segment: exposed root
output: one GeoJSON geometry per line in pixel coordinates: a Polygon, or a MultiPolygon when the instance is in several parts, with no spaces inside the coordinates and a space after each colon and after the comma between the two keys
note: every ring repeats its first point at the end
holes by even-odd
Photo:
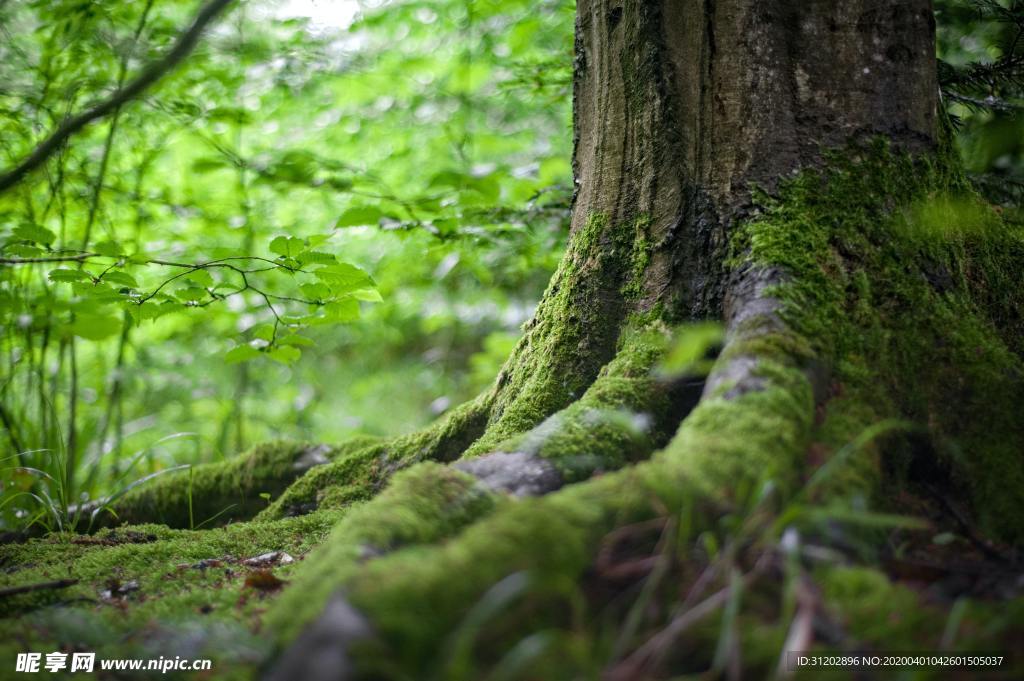
{"type": "Polygon", "coordinates": [[[499,499],[484,489],[472,476],[435,463],[422,463],[396,475],[388,488],[369,502],[352,508],[319,550],[307,559],[295,586],[284,594],[268,617],[268,622],[282,637],[289,638],[299,632],[306,621],[296,613],[306,613],[309,603],[326,603],[334,600],[336,591],[346,578],[359,570],[362,564],[378,559],[400,548],[438,541],[491,513],[499,499]]]}
{"type": "MultiPolygon", "coordinates": [[[[683,424],[667,450],[653,460],[534,499],[522,500],[470,525],[454,542],[403,550],[371,560],[358,569],[319,570],[318,579],[332,582],[335,596],[341,595],[370,621],[377,640],[386,642],[388,654],[359,657],[364,661],[387,659],[406,670],[437,669],[444,666],[445,633],[458,630],[460,618],[488,589],[510,573],[526,570],[537,585],[579,579],[597,554],[603,538],[618,526],[688,509],[698,517],[769,477],[790,478],[808,439],[813,412],[813,391],[802,366],[807,358],[782,355],[758,366],[758,387],[729,395],[709,394],[683,424]],[[750,453],[765,451],[752,461],[750,453]]],[[[773,308],[742,316],[746,323],[755,318],[765,323],[743,327],[774,330],[770,333],[781,334],[773,308]]],[[[621,394],[598,380],[588,394],[593,400],[621,394]]],[[[722,359],[712,378],[721,382],[721,373],[734,371],[733,359],[722,359]]],[[[727,349],[749,339],[748,331],[735,333],[727,349]]],[[[592,435],[584,440],[599,454],[603,438],[592,435]]],[[[586,397],[574,408],[574,417],[588,413],[586,397]]],[[[324,558],[326,549],[308,565],[338,564],[324,558]]],[[[542,619],[560,617],[559,609],[543,609],[542,619]]],[[[622,457],[622,442],[617,440],[608,449],[622,457]]],[[[606,376],[619,373],[612,365],[606,376]]],[[[294,607],[294,603],[281,603],[282,608],[294,607]]],[[[752,304],[763,305],[759,297],[752,304]]]]}
{"type": "Polygon", "coordinates": [[[342,508],[356,502],[368,500],[380,491],[394,473],[420,461],[434,461],[447,462],[455,459],[483,432],[493,395],[487,393],[454,409],[438,422],[424,431],[358,448],[353,448],[346,454],[336,457],[332,463],[313,470],[298,480],[258,516],[262,519],[279,518],[307,513],[318,508],[342,508]]]}
{"type": "Polygon", "coordinates": [[[120,524],[162,523],[174,528],[189,528],[249,519],[267,506],[267,498],[281,493],[296,479],[315,467],[324,465],[360,442],[353,442],[341,447],[298,443],[274,442],[260,445],[245,453],[225,461],[202,465],[156,477],[143,483],[111,501],[92,504],[77,510],[81,518],[81,525],[96,528],[120,524]]]}

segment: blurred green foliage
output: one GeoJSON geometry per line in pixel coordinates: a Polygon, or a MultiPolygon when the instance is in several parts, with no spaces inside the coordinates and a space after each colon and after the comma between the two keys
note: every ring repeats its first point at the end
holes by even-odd
{"type": "MultiPolygon", "coordinates": [[[[356,433],[391,435],[412,430],[489,384],[539,297],[564,245],[570,196],[570,95],[573,3],[555,0],[353,2],[349,0],[261,0],[237,4],[208,34],[187,61],[143,97],[73,139],[36,175],[0,196],[0,255],[10,260],[91,256],[82,260],[0,266],[0,402],[4,419],[1,527],[51,519],[67,504],[105,494],[155,470],[233,455],[251,444],[274,437],[336,441],[356,433]]],[[[198,7],[182,2],[0,1],[0,166],[11,167],[66,116],[105,96],[168,48],[198,7]]]]}
{"type": "Polygon", "coordinates": [[[965,164],[980,190],[992,201],[1018,210],[1024,195],[1024,116],[1020,116],[1024,102],[1024,0],[937,0],[935,4],[938,27],[937,51],[941,61],[939,72],[946,106],[952,116],[958,131],[957,139],[965,164]]]}

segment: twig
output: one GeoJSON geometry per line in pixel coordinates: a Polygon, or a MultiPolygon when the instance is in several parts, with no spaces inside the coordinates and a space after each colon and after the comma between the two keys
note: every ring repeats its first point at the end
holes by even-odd
{"type": "Polygon", "coordinates": [[[63,579],[53,581],[10,587],[0,589],[0,597],[4,597],[26,593],[46,590],[66,588],[77,584],[79,580],[75,579],[63,579]]]}
{"type": "Polygon", "coordinates": [[[100,254],[90,253],[85,253],[76,255],[65,255],[30,258],[8,257],[0,257],[0,264],[14,265],[48,263],[73,262],[82,262],[95,257],[100,257],[100,254]]]}

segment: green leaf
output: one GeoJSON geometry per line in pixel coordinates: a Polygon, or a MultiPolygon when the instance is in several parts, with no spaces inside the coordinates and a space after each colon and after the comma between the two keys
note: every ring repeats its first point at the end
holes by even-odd
{"type": "Polygon", "coordinates": [[[469,186],[483,197],[485,203],[490,204],[496,203],[500,197],[500,184],[497,178],[493,175],[476,178],[472,178],[469,186]]]}
{"type": "Polygon", "coordinates": [[[73,293],[82,299],[75,305],[76,309],[81,308],[84,304],[94,309],[98,306],[120,302],[125,299],[124,295],[107,284],[103,283],[94,284],[93,282],[76,281],[71,283],[73,293]]]}
{"type": "Polygon", "coordinates": [[[383,302],[383,298],[376,288],[366,288],[354,291],[350,294],[352,298],[362,301],[378,303],[379,302],[383,302]]]}
{"type": "Polygon", "coordinates": [[[206,173],[223,169],[230,167],[225,158],[212,156],[210,157],[204,157],[197,159],[192,163],[191,170],[196,173],[206,173]]]}
{"type": "Polygon", "coordinates": [[[454,170],[449,169],[441,171],[433,175],[428,184],[429,188],[448,187],[458,189],[466,187],[473,179],[470,175],[454,170]]]}
{"type": "Polygon", "coordinates": [[[306,298],[315,301],[323,300],[331,297],[331,292],[328,286],[320,283],[308,283],[300,285],[300,289],[306,298]]]}
{"type": "Polygon", "coordinates": [[[291,346],[279,346],[271,349],[267,352],[268,356],[275,361],[284,364],[289,365],[298,360],[301,356],[301,349],[291,346]]]}
{"type": "Polygon", "coordinates": [[[340,228],[344,227],[368,225],[376,225],[383,215],[382,211],[378,208],[374,206],[353,206],[344,211],[337,221],[336,226],[340,228]]]}
{"type": "Polygon", "coordinates": [[[665,373],[676,376],[691,373],[699,375],[707,374],[713,361],[709,357],[724,341],[724,326],[715,322],[698,322],[681,327],[676,333],[668,352],[660,368],[665,373]]]}
{"type": "Polygon", "coordinates": [[[332,254],[314,251],[306,251],[301,253],[297,256],[297,260],[301,265],[316,264],[328,264],[336,262],[336,256],[332,254]]]}
{"type": "Polygon", "coordinates": [[[169,314],[187,310],[188,308],[180,303],[176,302],[166,302],[157,304],[150,302],[139,305],[132,305],[127,309],[134,310],[133,314],[137,322],[148,320],[154,320],[169,314]]]}
{"type": "Polygon", "coordinates": [[[328,234],[324,234],[314,235],[307,237],[306,241],[308,244],[309,248],[314,248],[324,243],[330,239],[333,235],[333,233],[328,234]]]}
{"type": "Polygon", "coordinates": [[[301,253],[306,248],[303,240],[293,237],[278,236],[271,241],[269,248],[271,252],[284,257],[294,257],[301,253]]]}
{"type": "Polygon", "coordinates": [[[48,246],[56,240],[56,234],[48,229],[34,224],[27,223],[18,226],[13,231],[13,236],[17,239],[25,240],[48,246]]]}
{"type": "Polygon", "coordinates": [[[275,179],[298,184],[311,184],[314,179],[319,165],[314,154],[306,150],[286,150],[268,169],[268,174],[275,179]]]}
{"type": "Polygon", "coordinates": [[[106,273],[103,277],[103,281],[110,283],[117,284],[131,288],[138,288],[138,284],[134,277],[127,273],[126,272],[114,270],[106,273]]]}
{"type": "Polygon", "coordinates": [[[354,181],[350,178],[337,175],[333,175],[326,178],[326,183],[333,188],[339,191],[347,191],[354,186],[354,181]]]}
{"type": "Polygon", "coordinates": [[[120,244],[107,240],[96,244],[92,250],[98,254],[110,257],[117,257],[123,254],[123,250],[120,244]]]}
{"type": "Polygon", "coordinates": [[[374,287],[374,281],[364,270],[348,263],[338,263],[316,270],[314,274],[329,286],[334,294],[338,295],[361,289],[374,287]]]}
{"type": "Polygon", "coordinates": [[[277,340],[280,345],[295,346],[310,347],[315,345],[313,340],[297,334],[293,334],[277,340]]]}
{"type": "Polygon", "coordinates": [[[261,324],[255,327],[250,331],[253,338],[263,340],[269,342],[273,340],[275,330],[273,324],[265,323],[266,324],[261,324]]]}
{"type": "Polygon", "coordinates": [[[197,302],[202,300],[208,296],[206,289],[190,286],[175,292],[176,297],[183,302],[197,302]]]}
{"type": "Polygon", "coordinates": [[[328,303],[325,307],[325,318],[331,322],[344,322],[353,321],[359,318],[360,314],[360,310],[358,302],[352,298],[347,298],[336,302],[328,303]]]}
{"type": "Polygon", "coordinates": [[[7,246],[6,249],[7,253],[16,257],[29,258],[39,257],[45,253],[45,251],[37,247],[25,244],[15,243],[7,246]]]}
{"type": "Polygon", "coordinates": [[[48,276],[49,280],[56,283],[61,282],[70,282],[87,280],[91,280],[91,276],[86,271],[63,268],[59,268],[49,271],[48,276]]]}
{"type": "Polygon", "coordinates": [[[233,364],[258,358],[263,354],[260,351],[248,344],[244,344],[234,347],[225,354],[225,361],[230,364],[233,364]]]}
{"type": "Polygon", "coordinates": [[[207,269],[196,269],[188,275],[185,279],[199,287],[204,288],[210,288],[214,286],[214,280],[207,269]]]}

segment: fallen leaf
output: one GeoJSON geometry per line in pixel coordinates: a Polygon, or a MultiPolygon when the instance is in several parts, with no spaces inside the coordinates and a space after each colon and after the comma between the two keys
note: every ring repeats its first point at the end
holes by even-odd
{"type": "Polygon", "coordinates": [[[245,579],[244,586],[250,588],[262,591],[274,591],[283,587],[287,582],[277,578],[270,570],[262,569],[251,572],[245,579]]]}

